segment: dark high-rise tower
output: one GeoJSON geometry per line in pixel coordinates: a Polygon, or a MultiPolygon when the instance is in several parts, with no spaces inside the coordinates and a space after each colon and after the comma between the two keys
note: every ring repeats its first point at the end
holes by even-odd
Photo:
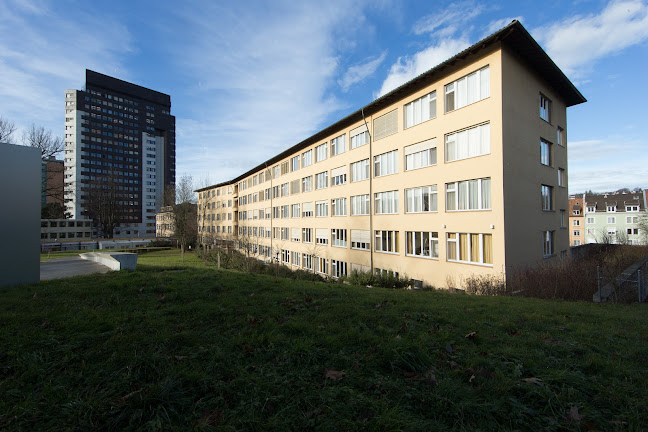
{"type": "MultiPolygon", "coordinates": [[[[164,203],[165,192],[175,188],[175,117],[170,113],[171,101],[169,95],[88,70],[87,69],[85,90],[65,90],[65,209],[75,218],[92,218],[98,221],[97,200],[107,188],[112,191],[113,208],[117,209],[119,224],[114,231],[115,237],[149,237],[155,235],[155,214],[164,203]]],[[[111,234],[98,232],[104,237],[111,234]]]]}

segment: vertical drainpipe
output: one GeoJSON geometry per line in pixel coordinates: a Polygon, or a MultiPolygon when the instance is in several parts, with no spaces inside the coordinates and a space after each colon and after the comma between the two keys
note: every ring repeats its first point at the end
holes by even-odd
{"type": "Polygon", "coordinates": [[[370,244],[370,273],[373,274],[374,272],[373,257],[373,251],[375,239],[373,233],[373,201],[372,186],[373,176],[372,149],[373,139],[369,130],[365,117],[364,112],[364,108],[362,108],[361,112],[366,129],[370,139],[369,146],[370,151],[369,164],[369,195],[370,199],[369,206],[370,214],[369,212],[370,244]]]}

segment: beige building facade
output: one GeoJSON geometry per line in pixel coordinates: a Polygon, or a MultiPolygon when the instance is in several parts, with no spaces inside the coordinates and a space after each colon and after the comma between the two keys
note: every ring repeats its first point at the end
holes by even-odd
{"type": "Polygon", "coordinates": [[[275,259],[287,265],[338,277],[357,270],[394,272],[434,286],[462,286],[465,278],[477,275],[504,276],[514,269],[565,256],[569,245],[568,226],[566,108],[586,100],[516,20],[503,29],[334,124],[235,179],[198,190],[198,216],[199,238],[208,243],[228,238],[263,260],[275,259]]]}

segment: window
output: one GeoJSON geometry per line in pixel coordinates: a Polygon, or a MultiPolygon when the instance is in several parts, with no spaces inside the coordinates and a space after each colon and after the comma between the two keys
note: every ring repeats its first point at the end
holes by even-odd
{"type": "Polygon", "coordinates": [[[369,179],[369,159],[365,159],[351,164],[351,182],[355,182],[369,179]]]}
{"type": "Polygon", "coordinates": [[[445,112],[447,113],[484,99],[490,96],[490,86],[489,67],[487,66],[477,71],[461,78],[445,86],[445,112]]]}
{"type": "Polygon", "coordinates": [[[404,105],[404,128],[409,128],[436,117],[436,91],[435,91],[404,105]]]}
{"type": "Polygon", "coordinates": [[[491,209],[491,182],[490,178],[485,178],[449,183],[446,184],[446,211],[467,210],[486,210],[491,209]]]}
{"type": "Polygon", "coordinates": [[[337,186],[341,185],[346,184],[347,178],[346,171],[346,167],[340,167],[332,170],[331,171],[331,186],[337,186]]]}
{"type": "Polygon", "coordinates": [[[331,209],[332,207],[331,215],[334,216],[346,216],[347,214],[346,203],[347,199],[345,198],[337,198],[331,200],[331,209]]]}
{"type": "Polygon", "coordinates": [[[564,140],[564,129],[563,129],[560,127],[558,127],[557,130],[557,144],[561,146],[563,146],[565,145],[564,140]]]}
{"type": "Polygon", "coordinates": [[[595,222],[595,218],[593,217],[588,217],[586,223],[589,224],[594,224],[595,222]]]}
{"type": "Polygon", "coordinates": [[[580,241],[582,240],[576,239],[573,242],[573,246],[580,246],[582,242],[580,241]]]}
{"type": "Polygon", "coordinates": [[[485,155],[490,153],[490,123],[475,126],[465,130],[446,135],[445,142],[445,161],[449,162],[485,155]]]}
{"type": "Polygon", "coordinates": [[[374,176],[377,177],[398,173],[398,150],[393,151],[374,156],[374,176]]]}
{"type": "Polygon", "coordinates": [[[280,169],[278,165],[272,168],[273,178],[278,178],[280,175],[280,169]]]}
{"type": "Polygon", "coordinates": [[[565,187],[565,170],[562,168],[558,168],[558,186],[563,187],[565,187]]]}
{"type": "Polygon", "coordinates": [[[300,216],[300,204],[292,204],[291,208],[292,218],[299,218],[300,216]]]}
{"type": "Polygon", "coordinates": [[[560,227],[562,228],[566,227],[565,219],[565,213],[566,213],[564,209],[561,209],[560,212],[560,227]]]}
{"type": "Polygon", "coordinates": [[[289,240],[289,228],[285,227],[281,227],[283,228],[280,228],[281,232],[281,240],[289,240]]]}
{"type": "Polygon", "coordinates": [[[540,93],[539,98],[539,114],[542,119],[551,124],[551,101],[547,97],[540,93]]]}
{"type": "Polygon", "coordinates": [[[573,210],[573,215],[580,215],[580,210],[573,210]]]}
{"type": "Polygon", "coordinates": [[[351,248],[359,250],[370,250],[370,231],[366,230],[355,230],[351,229],[351,248]]]}
{"type": "Polygon", "coordinates": [[[328,274],[328,259],[320,257],[316,257],[316,271],[319,273],[324,274],[328,274]]]}
{"type": "Polygon", "coordinates": [[[616,212],[616,205],[610,205],[612,206],[607,206],[606,208],[607,212],[616,212]]]}
{"type": "Polygon", "coordinates": [[[394,134],[398,132],[398,126],[397,109],[378,117],[374,120],[374,141],[376,141],[390,135],[394,134]]]}
{"type": "Polygon", "coordinates": [[[312,190],[313,186],[313,176],[310,176],[302,178],[302,192],[309,192],[312,190]]]}
{"type": "Polygon", "coordinates": [[[574,230],[573,233],[574,236],[580,236],[581,234],[580,230],[574,230]]]}
{"type": "Polygon", "coordinates": [[[638,212],[639,210],[639,206],[626,206],[626,212],[638,212]]]}
{"type": "Polygon", "coordinates": [[[394,253],[398,253],[399,250],[398,245],[398,231],[389,231],[375,230],[375,251],[378,252],[394,253]]]}
{"type": "Polygon", "coordinates": [[[540,139],[540,159],[542,164],[548,166],[552,166],[552,144],[544,139],[540,139]]]}
{"type": "Polygon", "coordinates": [[[322,245],[328,245],[328,230],[326,229],[321,228],[317,228],[315,232],[316,238],[316,243],[322,245]]]}
{"type": "Polygon", "coordinates": [[[301,265],[300,264],[300,254],[297,252],[291,252],[291,259],[292,265],[297,266],[301,265]]]}
{"type": "Polygon", "coordinates": [[[580,226],[580,221],[579,219],[575,219],[573,222],[573,226],[580,226]]]}
{"type": "Polygon", "coordinates": [[[327,143],[324,143],[320,145],[315,147],[315,160],[316,162],[320,162],[327,159],[328,155],[327,154],[327,143]]]}
{"type": "Polygon", "coordinates": [[[346,134],[343,134],[331,140],[331,157],[338,155],[346,151],[346,134]]]}
{"type": "Polygon", "coordinates": [[[434,258],[438,258],[438,232],[408,232],[406,234],[406,255],[419,257],[434,258]]]}
{"type": "Polygon", "coordinates": [[[595,212],[596,211],[596,207],[594,206],[588,206],[587,209],[587,211],[591,213],[591,212],[595,212]]]}
{"type": "Polygon", "coordinates": [[[291,195],[292,195],[300,193],[300,181],[301,180],[297,179],[290,182],[290,191],[291,195]]]}
{"type": "Polygon", "coordinates": [[[639,229],[637,228],[627,228],[627,234],[630,235],[638,235],[639,233],[639,229]]]}
{"type": "Polygon", "coordinates": [[[302,153],[302,168],[312,165],[313,161],[312,156],[312,150],[305,151],[307,152],[302,153]]]}
{"type": "Polygon", "coordinates": [[[280,195],[280,191],[279,186],[273,186],[272,191],[272,197],[274,198],[278,198],[280,195]]]}
{"type": "Polygon", "coordinates": [[[325,172],[319,173],[315,175],[315,188],[318,189],[322,189],[327,187],[328,179],[328,173],[326,170],[325,172]]]}
{"type": "Polygon", "coordinates": [[[305,243],[312,243],[313,228],[303,228],[302,231],[302,242],[305,243]]]}
{"type": "Polygon", "coordinates": [[[369,215],[369,193],[364,195],[353,196],[350,198],[351,210],[351,216],[365,215],[369,215]]]}
{"type": "Polygon", "coordinates": [[[290,169],[290,162],[288,161],[286,161],[281,163],[281,175],[284,175],[289,173],[290,169]]]}
{"type": "Polygon", "coordinates": [[[313,217],[313,203],[311,202],[306,202],[308,203],[303,203],[302,208],[302,217],[304,218],[313,217]]]}
{"type": "Polygon", "coordinates": [[[291,160],[290,165],[291,163],[291,171],[294,171],[292,172],[299,170],[300,166],[300,155],[291,158],[291,160]]]}
{"type": "Polygon", "coordinates": [[[289,183],[285,183],[281,185],[281,196],[284,197],[289,196],[289,183]]]}
{"type": "Polygon", "coordinates": [[[554,231],[544,231],[543,234],[543,255],[544,257],[548,257],[554,255],[554,231]]]}
{"type": "Polygon", "coordinates": [[[432,139],[420,143],[405,147],[404,151],[405,157],[405,171],[417,169],[426,167],[436,165],[437,154],[436,149],[436,139],[432,139]]]}
{"type": "Polygon", "coordinates": [[[290,262],[290,251],[282,249],[281,252],[281,262],[284,264],[289,264],[290,262]]]}
{"type": "Polygon", "coordinates": [[[389,191],[387,192],[383,192],[375,193],[375,201],[374,210],[375,214],[399,214],[398,195],[398,191],[389,191]]]}
{"type": "Polygon", "coordinates": [[[452,261],[468,263],[485,264],[493,264],[492,251],[492,234],[464,233],[447,233],[447,260],[452,261]]]}
{"type": "Polygon", "coordinates": [[[541,185],[541,196],[542,210],[547,211],[553,210],[553,187],[545,185],[541,185]]]}
{"type": "Polygon", "coordinates": [[[369,143],[370,138],[369,133],[365,125],[359,127],[350,131],[349,136],[350,134],[350,149],[354,149],[369,143]]]}
{"type": "Polygon", "coordinates": [[[315,216],[318,217],[327,217],[328,215],[328,202],[326,201],[317,201],[315,204],[315,216]]]}
{"type": "Polygon", "coordinates": [[[616,218],[614,217],[607,217],[607,223],[610,224],[615,224],[616,222],[616,218]]]}
{"type": "Polygon", "coordinates": [[[347,275],[347,263],[342,261],[336,260],[331,260],[331,276],[338,278],[343,277],[347,275]]]}
{"type": "Polygon", "coordinates": [[[291,228],[291,241],[296,242],[300,242],[301,238],[300,233],[300,229],[298,228],[291,228]]]}
{"type": "Polygon", "coordinates": [[[405,213],[410,213],[433,212],[437,211],[437,185],[432,185],[430,186],[426,186],[409,189],[405,189],[405,213]]]}
{"type": "Polygon", "coordinates": [[[302,256],[302,267],[309,270],[313,270],[313,256],[309,254],[303,253],[302,256]]]}
{"type": "Polygon", "coordinates": [[[639,219],[639,217],[637,216],[627,216],[626,219],[626,223],[630,223],[634,224],[638,223],[639,219]]]}
{"type": "Polygon", "coordinates": [[[331,245],[335,247],[340,247],[347,248],[347,229],[331,229],[331,245]]]}

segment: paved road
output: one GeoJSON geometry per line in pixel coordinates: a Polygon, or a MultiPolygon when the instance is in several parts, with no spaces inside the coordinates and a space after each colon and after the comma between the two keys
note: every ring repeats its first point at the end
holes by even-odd
{"type": "Polygon", "coordinates": [[[110,268],[92,261],[85,260],[77,256],[70,257],[57,258],[50,261],[40,263],[40,280],[45,280],[65,278],[80,275],[85,275],[97,273],[105,273],[111,270],[110,268]]]}

